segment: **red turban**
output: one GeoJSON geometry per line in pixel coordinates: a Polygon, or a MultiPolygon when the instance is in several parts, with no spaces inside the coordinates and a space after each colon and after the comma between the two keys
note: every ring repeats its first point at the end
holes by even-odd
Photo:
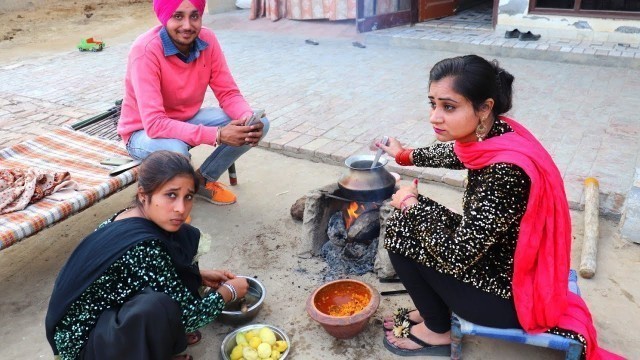
{"type": "MultiPolygon", "coordinates": [[[[153,4],[154,10],[160,22],[165,26],[170,18],[183,1],[184,0],[153,0],[153,4]]],[[[206,4],[206,0],[189,0],[196,8],[201,16],[202,15],[206,4]]]]}

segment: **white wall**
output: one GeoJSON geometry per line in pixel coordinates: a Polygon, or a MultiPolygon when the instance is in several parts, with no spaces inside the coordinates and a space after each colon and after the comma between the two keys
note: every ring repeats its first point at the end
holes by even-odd
{"type": "Polygon", "coordinates": [[[500,0],[496,30],[500,32],[517,28],[521,31],[529,31],[546,36],[573,39],[585,39],[599,41],[621,42],[636,45],[640,44],[640,20],[609,19],[599,18],[566,16],[562,15],[528,14],[529,0],[500,0]]]}

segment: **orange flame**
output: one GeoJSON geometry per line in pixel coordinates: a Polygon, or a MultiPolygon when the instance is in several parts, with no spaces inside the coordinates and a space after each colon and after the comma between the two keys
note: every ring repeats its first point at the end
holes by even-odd
{"type": "Polygon", "coordinates": [[[349,229],[352,224],[365,209],[366,208],[362,205],[355,202],[351,202],[346,209],[345,214],[344,212],[345,229],[349,229]]]}

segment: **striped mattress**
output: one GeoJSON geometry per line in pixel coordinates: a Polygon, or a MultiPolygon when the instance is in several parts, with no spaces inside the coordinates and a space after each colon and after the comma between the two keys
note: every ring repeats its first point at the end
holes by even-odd
{"type": "Polygon", "coordinates": [[[17,168],[36,167],[54,172],[68,171],[73,181],[77,182],[82,190],[76,192],[75,196],[63,201],[51,200],[46,197],[21,211],[0,215],[0,251],[33,234],[90,206],[100,200],[107,197],[134,182],[138,171],[134,169],[113,177],[108,174],[113,167],[101,165],[99,161],[111,157],[128,156],[121,143],[98,138],[62,126],[46,134],[4,149],[0,150],[0,168],[12,169],[17,168]]]}

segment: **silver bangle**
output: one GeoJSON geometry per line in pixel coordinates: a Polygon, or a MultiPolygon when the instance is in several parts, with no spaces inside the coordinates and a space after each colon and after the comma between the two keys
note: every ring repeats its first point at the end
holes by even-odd
{"type": "Polygon", "coordinates": [[[218,146],[222,144],[221,141],[221,128],[223,127],[219,126],[217,129],[216,145],[218,146]]]}
{"type": "Polygon", "coordinates": [[[229,302],[233,302],[233,301],[237,300],[237,292],[235,288],[230,284],[226,283],[223,283],[222,286],[225,286],[231,293],[232,297],[229,302]]]}

